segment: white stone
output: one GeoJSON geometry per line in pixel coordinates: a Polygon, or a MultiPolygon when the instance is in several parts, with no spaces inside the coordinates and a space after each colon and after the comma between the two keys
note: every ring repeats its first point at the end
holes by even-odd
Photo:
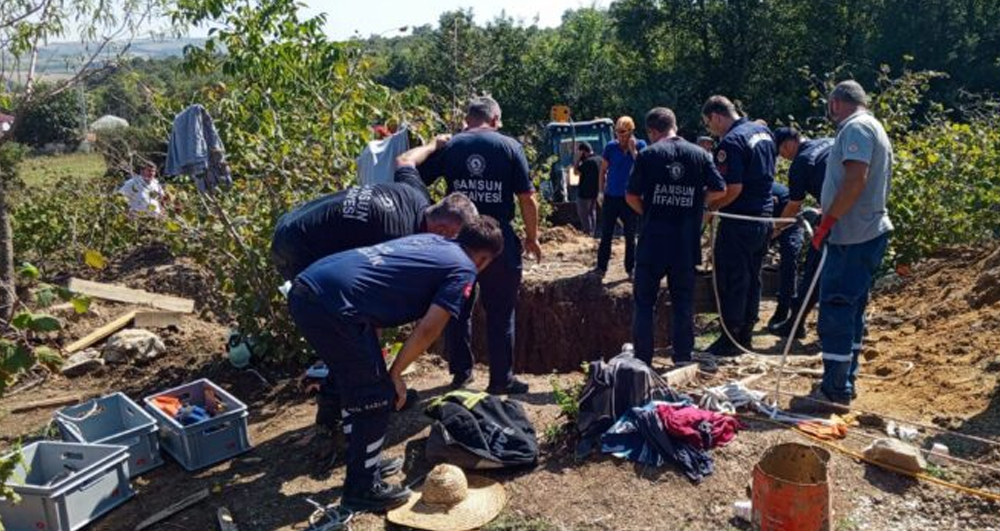
{"type": "Polygon", "coordinates": [[[102,351],[104,361],[108,363],[122,363],[130,361],[138,361],[154,359],[164,352],[166,348],[161,338],[148,330],[140,329],[127,329],[119,332],[109,338],[102,351]]]}

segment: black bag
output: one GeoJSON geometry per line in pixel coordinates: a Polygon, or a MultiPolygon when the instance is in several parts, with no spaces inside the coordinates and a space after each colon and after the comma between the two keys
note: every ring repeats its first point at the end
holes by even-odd
{"type": "Polygon", "coordinates": [[[427,408],[426,413],[435,420],[426,447],[426,456],[433,463],[449,463],[464,469],[490,469],[525,466],[531,466],[537,463],[539,450],[534,427],[528,419],[521,404],[513,400],[502,400],[489,394],[464,391],[453,391],[435,399],[427,408]]]}

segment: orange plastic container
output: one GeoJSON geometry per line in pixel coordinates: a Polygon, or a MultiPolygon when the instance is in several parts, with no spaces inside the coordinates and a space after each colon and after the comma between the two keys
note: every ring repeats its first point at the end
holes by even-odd
{"type": "Polygon", "coordinates": [[[755,531],[829,531],[831,527],[831,501],[828,474],[829,453],[821,448],[795,443],[787,443],[772,447],[764,455],[753,471],[752,501],[752,524],[755,531]]]}

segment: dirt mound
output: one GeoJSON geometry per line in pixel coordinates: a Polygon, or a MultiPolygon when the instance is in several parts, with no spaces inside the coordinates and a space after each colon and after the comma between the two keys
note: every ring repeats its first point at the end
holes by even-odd
{"type": "Polygon", "coordinates": [[[862,401],[881,411],[888,409],[907,417],[918,417],[954,428],[973,421],[976,431],[995,435],[1000,433],[1000,425],[995,425],[995,419],[985,423],[980,421],[999,416],[992,411],[1000,409],[1000,396],[997,391],[1000,362],[1000,246],[994,245],[987,248],[957,248],[936,254],[916,265],[900,286],[885,288],[876,296],[871,308],[870,328],[865,351],[866,371],[891,378],[885,381],[863,380],[862,401]],[[915,365],[910,374],[900,375],[903,360],[915,365]]]}

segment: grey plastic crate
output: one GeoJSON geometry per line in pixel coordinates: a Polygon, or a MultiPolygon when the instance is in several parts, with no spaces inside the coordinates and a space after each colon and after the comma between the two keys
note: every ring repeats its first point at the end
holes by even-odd
{"type": "Polygon", "coordinates": [[[7,531],[76,531],[131,498],[134,494],[129,483],[127,448],[123,446],[42,441],[24,447],[21,451],[24,463],[15,469],[9,486],[22,498],[18,504],[0,497],[0,516],[7,531]]]}
{"type": "Polygon", "coordinates": [[[220,462],[247,451],[251,448],[248,433],[247,406],[208,379],[201,379],[196,381],[144,398],[146,408],[159,424],[159,435],[162,448],[182,465],[187,471],[194,471],[220,462]],[[177,397],[185,405],[197,405],[206,409],[213,416],[208,420],[185,426],[152,404],[153,399],[162,396],[177,397]]]}
{"type": "Polygon", "coordinates": [[[58,411],[55,415],[55,420],[64,441],[73,442],[121,445],[128,447],[130,473],[133,478],[164,463],[160,450],[157,423],[153,417],[123,393],[119,392],[58,411]]]}

